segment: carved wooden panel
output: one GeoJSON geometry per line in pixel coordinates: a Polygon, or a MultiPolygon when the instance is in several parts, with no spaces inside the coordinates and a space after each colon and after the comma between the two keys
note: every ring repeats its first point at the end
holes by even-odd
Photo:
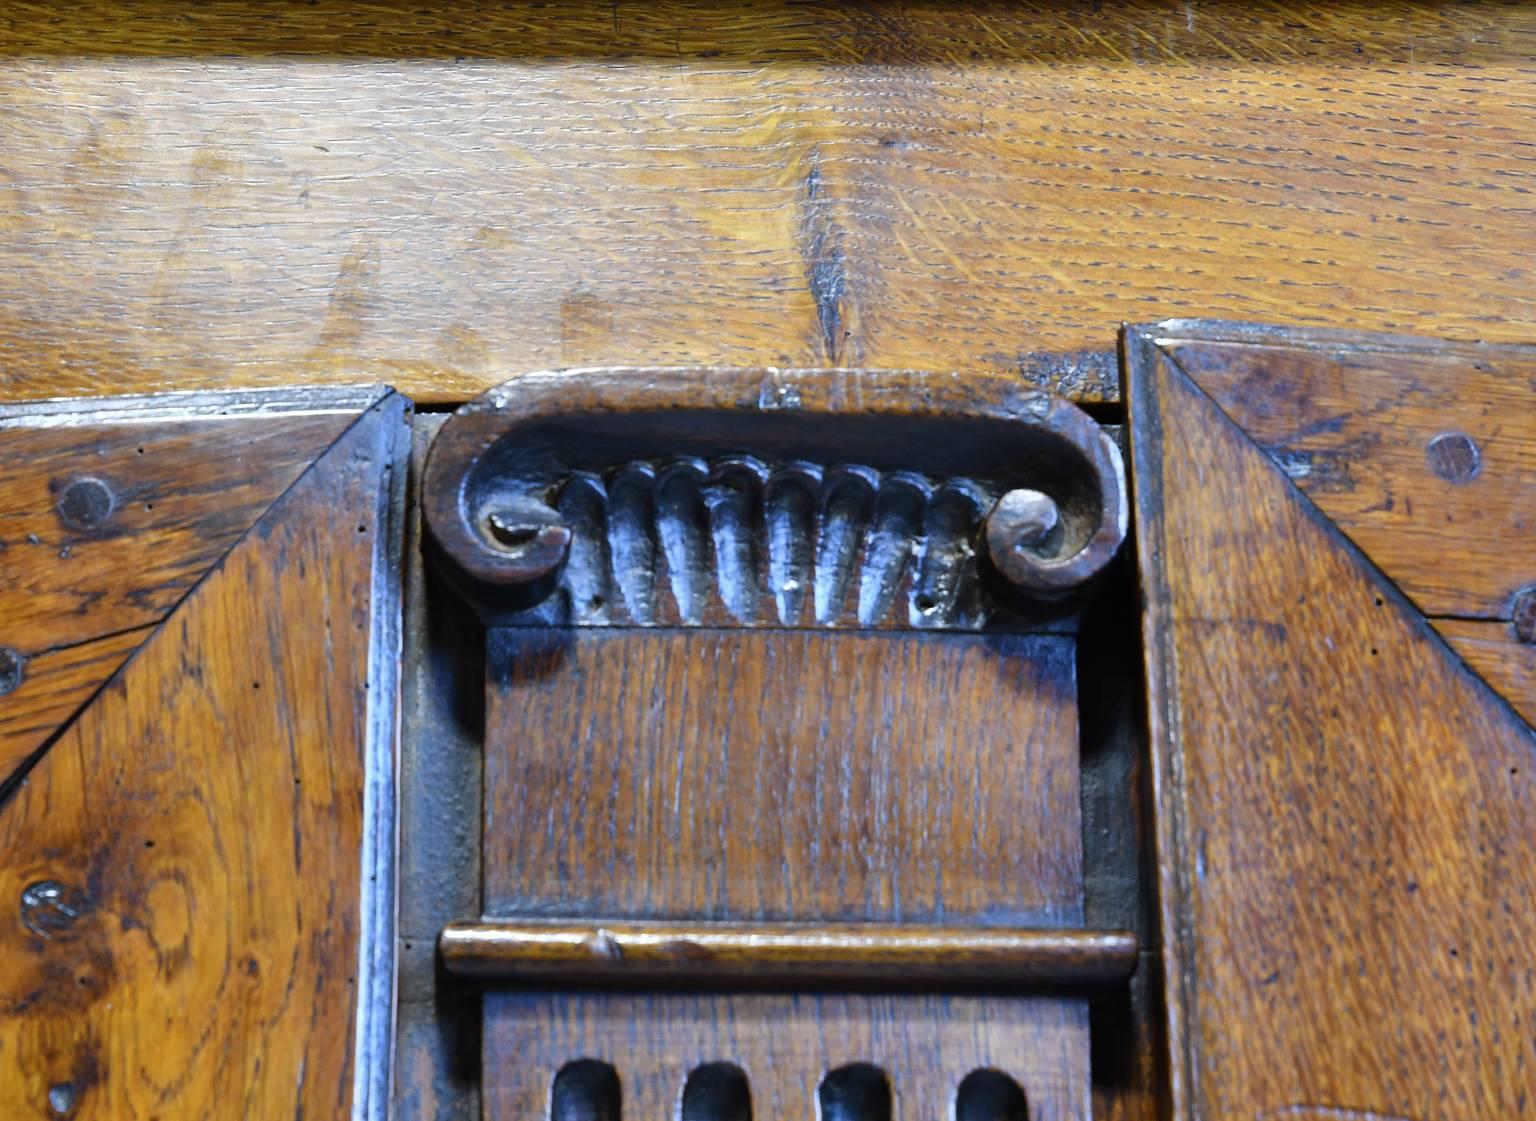
{"type": "Polygon", "coordinates": [[[593,1116],[654,1121],[681,1116],[689,1121],[747,1121],[751,1118],[937,1121],[1071,1121],[1089,1117],[1085,1006],[1081,1000],[1015,997],[841,994],[757,995],[605,995],[508,992],[487,996],[487,1083],[485,1117],[497,1121],[593,1116]],[[583,1062],[611,1069],[611,1085],[593,1087],[592,1072],[578,1069],[583,1062]],[[993,1076],[992,1093],[967,1092],[966,1081],[979,1073],[993,1076]],[[726,1087],[711,1086],[723,1070],[734,1077],[726,1087]]]}
{"type": "MultiPolygon", "coordinates": [[[[117,543],[119,558],[139,558],[138,567],[112,576],[101,563],[101,601],[166,616],[138,640],[138,650],[55,736],[0,802],[0,974],[0,1113],[17,1118],[253,1117],[383,1118],[387,1103],[393,988],[393,746],[398,645],[396,471],[407,429],[405,401],[388,391],[310,395],[308,410],[277,409],[210,421],[193,416],[159,443],[160,402],[123,405],[118,424],[137,427],[149,487],[135,496],[183,511],[159,533],[148,530],[117,543]],[[218,481],[232,488],[227,519],[215,513],[218,481]],[[187,427],[200,436],[188,455],[174,454],[187,427]],[[321,426],[335,439],[315,444],[321,426]]],[[[60,459],[95,465],[98,432],[59,428],[60,459]],[[64,432],[81,440],[71,457],[63,446],[64,432]]],[[[103,455],[103,478],[119,479],[120,462],[103,455]]]]}
{"type": "Polygon", "coordinates": [[[770,1113],[838,1115],[839,1070],[906,1116],[945,1115],[962,1085],[1009,1088],[1036,1118],[1089,1116],[1087,983],[1121,983],[1136,961],[1134,935],[1084,930],[1080,767],[1073,635],[1087,585],[1112,557],[1126,528],[1117,447],[1075,407],[1004,378],[853,371],[624,370],[529,374],[459,411],[437,434],[423,475],[423,512],[438,568],[487,620],[482,915],[445,928],[439,947],[448,968],[491,985],[485,1005],[485,1117],[669,1115],[701,1093],[716,1104],[754,1098],[770,1113]]]}
{"type": "MultiPolygon", "coordinates": [[[[1329,423],[1363,437],[1363,449],[1312,460],[1382,480],[1393,442],[1412,440],[1412,429],[1378,429],[1331,410],[1344,402],[1274,392],[1235,417],[1218,407],[1224,389],[1265,368],[1340,378],[1394,367],[1397,344],[1333,337],[1319,358],[1310,339],[1254,333],[1252,353],[1224,327],[1178,323],[1129,332],[1139,544],[1144,584],[1174,1107],[1178,1116],[1204,1120],[1396,1118],[1432,1121],[1535,1116],[1536,1039],[1528,1028],[1536,993],[1529,948],[1536,943],[1536,879],[1528,854],[1536,829],[1536,733],[1460,660],[1412,601],[1386,577],[1405,568],[1404,533],[1380,510],[1331,518],[1335,491],[1308,485],[1295,460],[1269,454],[1237,420],[1264,432],[1302,429],[1292,418],[1321,408],[1325,424],[1297,436],[1303,452],[1331,439],[1329,423]],[[1380,530],[1369,555],[1350,537],[1380,530]]],[[[1461,549],[1456,536],[1441,534],[1440,585],[1451,587],[1461,549]]],[[[1489,553],[1466,549],[1469,591],[1489,553]]],[[[1409,474],[1404,489],[1434,485],[1409,474]]]]}

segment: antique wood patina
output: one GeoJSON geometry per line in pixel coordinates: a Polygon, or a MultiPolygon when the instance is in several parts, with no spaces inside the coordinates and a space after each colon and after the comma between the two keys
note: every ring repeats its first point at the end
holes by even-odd
{"type": "Polygon", "coordinates": [[[98,689],[225,553],[365,407],[370,394],[343,390],[316,395],[299,391],[166,395],[0,407],[0,459],[7,484],[0,491],[0,612],[4,621],[0,636],[0,792],[6,789],[18,770],[98,689]]]}
{"type": "MultiPolygon", "coordinates": [[[[29,547],[9,532],[1,556],[28,576],[0,593],[21,637],[43,632],[73,651],[68,639],[132,621],[117,661],[87,665],[79,698],[0,794],[0,893],[12,918],[0,926],[0,1111],[8,1117],[130,1118],[201,1116],[383,1118],[387,1100],[393,993],[393,747],[397,653],[397,471],[407,430],[407,403],[387,390],[117,401],[81,408],[50,404],[55,426],[38,423],[42,410],[10,413],[6,452],[22,459],[36,440],[43,473],[17,476],[5,493],[8,524],[57,542],[66,555],[37,570],[23,565],[29,547]],[[67,498],[84,475],[109,498],[79,505],[67,498]],[[85,610],[44,614],[48,599],[79,599],[85,610]],[[79,582],[64,573],[78,556],[79,582]]],[[[26,678],[8,701],[27,702],[26,678]]]]}
{"type": "Polygon", "coordinates": [[[439,568],[487,620],[482,917],[446,928],[440,941],[447,966],[492,981],[763,984],[775,977],[800,996],[493,992],[485,997],[484,1106],[490,1119],[560,1109],[559,1075],[571,1062],[607,1062],[627,1109],[646,1115],[714,1062],[733,1063],[748,1093],[772,1111],[807,1112],[848,1064],[866,1064],[902,1113],[941,1110],[973,1071],[993,1069],[1041,1118],[1090,1116],[1087,1000],[1061,985],[1124,980],[1137,960],[1134,935],[1084,930],[1079,743],[1073,641],[1084,588],[1112,558],[1126,530],[1120,457],[1112,440],[1074,406],[1009,378],[891,372],[631,369],[526,375],[462,410],[438,432],[423,476],[422,507],[439,568]]]}
{"type": "Polygon", "coordinates": [[[1203,391],[1282,467],[1288,477],[1402,590],[1443,638],[1530,722],[1536,722],[1536,384],[1536,348],[1482,345],[1318,330],[1282,330],[1193,322],[1162,325],[1158,347],[1192,376],[1203,391]]]}
{"type": "Polygon", "coordinates": [[[1529,352],[1413,344],[1404,340],[1261,331],[1179,322],[1128,332],[1138,533],[1144,587],[1174,1113],[1181,1118],[1515,1118],[1535,1115],[1536,1048],[1528,1020],[1536,999],[1529,949],[1536,941],[1536,879],[1527,853],[1536,829],[1536,732],[1458,656],[1425,613],[1449,602],[1500,612],[1531,553],[1517,508],[1527,475],[1530,410],[1500,411],[1505,392],[1530,402],[1530,387],[1484,385],[1487,411],[1453,399],[1452,380],[1529,367],[1529,352]],[[1507,485],[1479,492],[1469,443],[1507,485]],[[1481,528],[1494,541],[1467,542],[1451,526],[1481,528]],[[1445,453],[1445,430],[1464,434],[1462,451],[1445,453]],[[1427,564],[1416,545],[1432,547],[1440,564],[1427,564]]]}
{"type": "Polygon", "coordinates": [[[1528,4],[1382,0],[1313,4],[1276,0],[881,0],[564,0],[558,3],[391,0],[81,0],[12,0],[0,33],[0,390],[8,397],[380,379],[419,400],[462,402],[520,370],[598,363],[833,365],[1007,370],[1084,401],[1118,398],[1113,325],[1186,313],[1517,341],[1536,337],[1530,218],[1534,11],[1528,4]]]}

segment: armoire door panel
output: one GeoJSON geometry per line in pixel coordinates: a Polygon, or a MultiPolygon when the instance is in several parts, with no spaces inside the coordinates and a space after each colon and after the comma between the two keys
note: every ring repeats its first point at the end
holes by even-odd
{"type": "MultiPolygon", "coordinates": [[[[1310,497],[1207,388],[1231,374],[1200,342],[1207,333],[1225,341],[1224,363],[1294,372],[1297,361],[1284,333],[1256,332],[1251,354],[1221,325],[1174,323],[1128,331],[1139,548],[1143,582],[1175,1116],[1196,1121],[1284,1117],[1515,1118],[1536,1114],[1536,1042],[1528,1022],[1536,997],[1529,947],[1536,944],[1536,879],[1528,854],[1536,829],[1536,733],[1460,658],[1391,578],[1401,537],[1389,517],[1368,556],[1350,536],[1376,516],[1364,511],[1340,524],[1330,518],[1331,490],[1310,497]]],[[[1330,339],[1336,367],[1382,368],[1378,339],[1330,339]]],[[[1362,472],[1386,469],[1370,453],[1406,433],[1365,425],[1362,472]]],[[[1441,580],[1456,580],[1458,541],[1445,533],[1441,580]]],[[[1330,406],[1271,394],[1273,412],[1330,406]]],[[[1292,423],[1257,407],[1253,426],[1263,432],[1292,423]]],[[[1464,577],[1471,588],[1482,569],[1472,560],[1464,577]]]]}
{"type": "MultiPolygon", "coordinates": [[[[100,666],[104,684],[48,738],[0,797],[0,896],[15,908],[0,929],[0,1114],[17,1118],[282,1117],[381,1119],[387,1114],[393,995],[393,823],[400,475],[407,428],[407,403],[388,390],[309,395],[310,414],[280,409],[214,421],[219,434],[182,459],[156,436],[162,401],[124,406],[114,420],[148,472],[191,520],[141,542],[133,534],[114,545],[123,570],[100,566],[102,599],[161,614],[120,667],[100,666]],[[195,491],[210,480],[235,479],[226,522],[195,491]],[[172,570],[191,587],[175,598],[166,582],[172,570]],[[288,421],[297,422],[290,442],[277,436],[288,421]],[[221,443],[230,460],[210,468],[221,443]],[[333,433],[316,445],[317,424],[333,433]]],[[[80,439],[71,462],[93,465],[97,430],[57,428],[80,439]]],[[[44,501],[40,486],[15,491],[44,501]]]]}

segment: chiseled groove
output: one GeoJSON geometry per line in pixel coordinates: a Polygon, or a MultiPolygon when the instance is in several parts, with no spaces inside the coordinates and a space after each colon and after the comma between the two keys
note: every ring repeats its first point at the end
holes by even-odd
{"type": "Polygon", "coordinates": [[[669,579],[680,621],[687,623],[701,622],[707,601],[708,554],[704,529],[707,519],[701,487],[708,476],[708,466],[701,460],[691,457],[670,462],[657,474],[656,515],[658,534],[667,563],[669,579]]]}
{"type": "Polygon", "coordinates": [[[766,486],[764,515],[767,525],[770,582],[779,622],[793,627],[800,623],[812,574],[812,563],[818,535],[817,502],[822,480],[821,468],[808,463],[791,463],[776,469],[770,476],[766,486]]]}
{"type": "Polygon", "coordinates": [[[613,595],[608,517],[608,495],[602,479],[595,475],[583,472],[572,476],[562,487],[557,502],[558,511],[572,530],[570,553],[566,568],[565,582],[570,597],[572,618],[579,622],[605,622],[610,618],[613,595]]]}
{"type": "Polygon", "coordinates": [[[625,606],[633,622],[644,624],[655,622],[656,516],[655,492],[656,482],[654,471],[647,465],[636,463],[622,468],[614,477],[609,487],[609,523],[611,562],[614,581],[621,591],[625,606]]]}
{"type": "Polygon", "coordinates": [[[716,581],[721,600],[734,617],[745,623],[755,622],[761,597],[756,532],[763,515],[763,493],[767,470],[760,462],[749,457],[735,457],[718,461],[712,466],[704,492],[714,550],[716,581]]]}
{"type": "Polygon", "coordinates": [[[924,515],[923,534],[924,544],[913,595],[909,604],[909,623],[921,627],[966,620],[978,598],[977,577],[970,540],[971,532],[986,511],[987,497],[979,486],[967,479],[954,479],[940,486],[929,499],[924,515]]]}
{"type": "Polygon", "coordinates": [[[926,479],[907,472],[894,472],[883,477],[875,501],[873,519],[867,535],[859,594],[857,617],[861,625],[873,626],[885,618],[900,587],[917,537],[921,530],[923,513],[931,488],[926,479]]]}
{"type": "Polygon", "coordinates": [[[827,473],[822,509],[821,528],[817,544],[814,595],[815,619],[818,624],[829,625],[843,614],[848,589],[865,531],[870,519],[879,478],[875,472],[861,467],[842,467],[827,473]]]}

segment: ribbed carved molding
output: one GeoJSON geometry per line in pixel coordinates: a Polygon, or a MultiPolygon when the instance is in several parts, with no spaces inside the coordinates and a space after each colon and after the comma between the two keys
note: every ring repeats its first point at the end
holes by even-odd
{"type": "Polygon", "coordinates": [[[1118,550],[1126,530],[1123,470],[1116,445],[1092,419],[1070,403],[1000,374],[908,371],[628,368],[551,371],[518,377],[460,409],[435,436],[420,482],[426,545],[440,574],[493,625],[738,626],[960,629],[1049,625],[1069,612],[1118,550]]]}
{"type": "Polygon", "coordinates": [[[830,467],[800,461],[771,465],[749,456],[628,463],[604,474],[576,472],[555,486],[553,504],[572,535],[569,556],[559,588],[546,609],[583,624],[695,625],[721,623],[796,626],[896,626],[972,628],[985,624],[987,608],[979,587],[973,546],[980,523],[996,497],[969,478],[935,480],[907,471],[882,472],[856,464],[830,467]]]}

